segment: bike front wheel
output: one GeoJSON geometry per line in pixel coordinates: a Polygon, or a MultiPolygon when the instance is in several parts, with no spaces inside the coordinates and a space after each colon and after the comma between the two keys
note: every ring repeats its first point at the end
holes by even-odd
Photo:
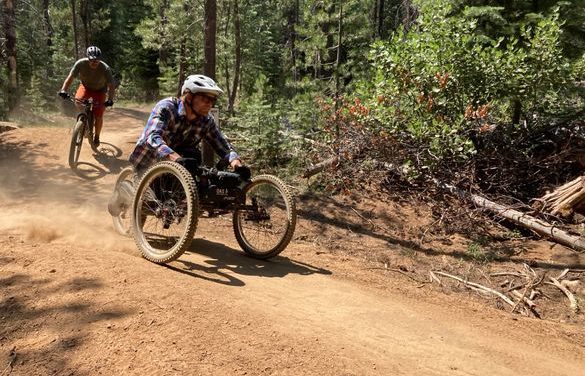
{"type": "Polygon", "coordinates": [[[136,243],[144,258],[158,264],[168,263],[178,258],[189,248],[196,229],[199,211],[199,206],[196,185],[192,176],[184,167],[177,163],[165,161],[154,165],[146,171],[137,186],[132,208],[132,219],[133,235],[136,243]]]}
{"type": "Polygon", "coordinates": [[[69,155],[68,159],[69,165],[72,169],[76,168],[78,162],[81,149],[85,132],[86,125],[83,120],[78,120],[73,129],[70,146],[69,155]]]}
{"type": "Polygon", "coordinates": [[[118,234],[125,236],[130,236],[132,229],[132,216],[131,212],[134,193],[133,182],[132,180],[134,172],[132,167],[127,167],[122,170],[118,177],[114,187],[114,191],[110,202],[108,208],[112,216],[114,228],[118,234]]]}
{"type": "Polygon", "coordinates": [[[284,250],[291,240],[295,230],[297,213],[294,198],[286,185],[277,177],[270,175],[260,175],[253,178],[251,182],[244,188],[245,206],[233,212],[233,228],[236,239],[243,250],[248,254],[259,259],[266,259],[276,256],[284,250]]]}

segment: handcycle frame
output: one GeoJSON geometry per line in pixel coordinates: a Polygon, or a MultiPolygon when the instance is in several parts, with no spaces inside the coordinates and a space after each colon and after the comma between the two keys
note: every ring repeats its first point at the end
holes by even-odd
{"type": "Polygon", "coordinates": [[[197,172],[192,173],[179,163],[167,161],[155,163],[137,179],[132,169],[128,168],[121,172],[114,188],[114,193],[108,207],[117,232],[123,235],[132,235],[143,257],[155,263],[167,263],[180,257],[189,247],[194,236],[198,220],[203,212],[207,212],[209,217],[232,213],[232,222],[234,234],[239,245],[247,254],[260,259],[266,259],[276,256],[284,250],[292,238],[296,224],[296,207],[294,198],[287,186],[278,177],[271,175],[259,175],[247,180],[242,180],[238,174],[213,168],[199,167],[197,172]]]}

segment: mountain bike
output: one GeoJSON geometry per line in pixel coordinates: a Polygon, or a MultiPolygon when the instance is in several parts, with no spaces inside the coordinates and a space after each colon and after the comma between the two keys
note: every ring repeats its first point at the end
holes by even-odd
{"type": "Polygon", "coordinates": [[[143,257],[157,264],[168,263],[180,257],[190,246],[195,233],[199,217],[206,211],[210,217],[231,213],[233,232],[238,243],[245,253],[259,259],[268,259],[281,253],[291,241],[295,229],[297,213],[294,197],[285,183],[274,175],[259,175],[252,178],[233,172],[219,170],[215,168],[200,167],[193,173],[177,162],[163,161],[155,164],[145,171],[138,180],[129,170],[121,171],[108,207],[113,218],[115,230],[124,235],[132,235],[143,257]]]}
{"type": "Polygon", "coordinates": [[[69,166],[73,169],[75,169],[78,163],[80,153],[83,142],[83,138],[86,137],[91,148],[94,152],[98,152],[97,147],[94,143],[94,120],[93,111],[94,107],[104,106],[104,104],[93,101],[93,98],[83,99],[79,99],[69,96],[63,99],[69,100],[77,105],[81,106],[82,110],[78,113],[71,137],[70,147],[68,159],[69,166]]]}

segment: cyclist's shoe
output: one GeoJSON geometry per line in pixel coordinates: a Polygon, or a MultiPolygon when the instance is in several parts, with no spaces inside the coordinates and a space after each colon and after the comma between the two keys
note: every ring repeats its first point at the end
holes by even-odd
{"type": "Polygon", "coordinates": [[[94,146],[97,147],[100,145],[100,140],[98,136],[95,136],[93,140],[94,146]]]}

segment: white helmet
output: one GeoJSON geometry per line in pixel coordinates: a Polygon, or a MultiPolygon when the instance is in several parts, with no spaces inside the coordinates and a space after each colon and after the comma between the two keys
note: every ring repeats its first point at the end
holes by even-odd
{"type": "Polygon", "coordinates": [[[197,74],[188,76],[185,80],[182,87],[181,93],[184,94],[187,90],[193,94],[198,93],[208,93],[213,95],[218,96],[223,93],[223,90],[218,87],[214,80],[204,75],[197,74]]]}
{"type": "Polygon", "coordinates": [[[102,55],[101,51],[98,47],[94,46],[89,46],[91,47],[88,47],[86,52],[87,58],[89,58],[91,60],[97,59],[101,59],[101,55],[102,55]]]}

